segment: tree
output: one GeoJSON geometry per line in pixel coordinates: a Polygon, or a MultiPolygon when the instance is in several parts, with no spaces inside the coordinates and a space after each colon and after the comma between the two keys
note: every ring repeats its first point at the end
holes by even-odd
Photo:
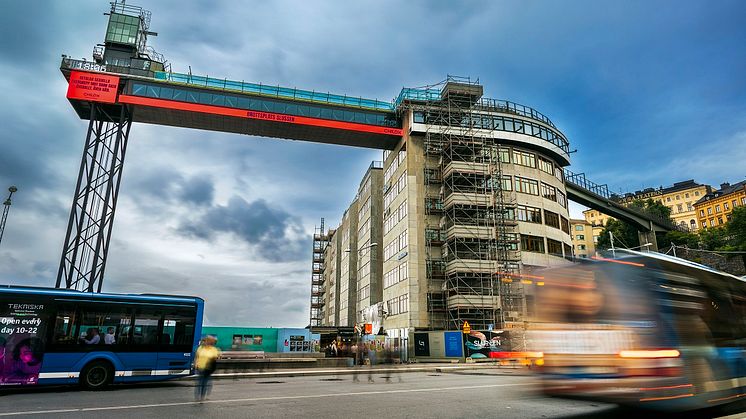
{"type": "Polygon", "coordinates": [[[609,233],[612,233],[614,237],[614,246],[617,248],[629,248],[639,246],[639,239],[637,229],[629,224],[620,220],[610,219],[607,222],[598,239],[597,248],[605,250],[612,247],[609,233]]]}
{"type": "Polygon", "coordinates": [[[670,220],[671,208],[670,208],[659,202],[649,198],[646,200],[636,200],[631,203],[630,206],[638,208],[657,216],[661,218],[670,220]]]}
{"type": "MultiPolygon", "coordinates": [[[[597,247],[601,249],[606,249],[611,248],[611,242],[609,234],[611,232],[615,239],[615,248],[632,248],[640,245],[637,228],[621,220],[611,219],[607,223],[599,238],[597,247]]],[[[659,202],[649,199],[646,200],[638,199],[631,202],[629,206],[635,209],[641,210],[661,218],[670,220],[671,209],[659,202]]],[[[667,247],[672,241],[664,241],[667,247]]]]}
{"type": "Polygon", "coordinates": [[[700,243],[700,237],[697,233],[691,232],[683,232],[672,230],[659,237],[658,244],[659,249],[666,249],[672,244],[680,246],[685,246],[691,248],[698,248],[700,243]]]}
{"type": "Polygon", "coordinates": [[[737,250],[746,250],[746,206],[741,206],[733,209],[732,213],[730,214],[731,218],[725,226],[728,234],[729,244],[737,250]]]}

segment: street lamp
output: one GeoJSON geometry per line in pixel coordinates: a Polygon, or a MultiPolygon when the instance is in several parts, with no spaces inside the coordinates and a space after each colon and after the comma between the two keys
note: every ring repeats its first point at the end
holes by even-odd
{"type": "MultiPolygon", "coordinates": [[[[358,253],[360,253],[364,250],[366,250],[374,247],[378,245],[378,243],[371,243],[370,245],[357,249],[358,253]]],[[[351,253],[351,248],[350,250],[349,248],[344,250],[345,253],[351,253]]]]}
{"type": "Polygon", "coordinates": [[[3,203],[4,207],[2,217],[0,220],[0,243],[2,239],[9,211],[11,204],[11,198],[13,193],[17,192],[18,189],[14,186],[10,186],[8,189],[10,193],[9,194],[7,199],[3,203]]]}

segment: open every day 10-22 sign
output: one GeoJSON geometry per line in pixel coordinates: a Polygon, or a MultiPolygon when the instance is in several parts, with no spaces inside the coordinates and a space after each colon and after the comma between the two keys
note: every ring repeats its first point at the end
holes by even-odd
{"type": "Polygon", "coordinates": [[[71,72],[67,94],[67,99],[74,99],[107,103],[115,103],[117,98],[117,94],[119,82],[119,77],[113,75],[73,71],[71,72]]]}

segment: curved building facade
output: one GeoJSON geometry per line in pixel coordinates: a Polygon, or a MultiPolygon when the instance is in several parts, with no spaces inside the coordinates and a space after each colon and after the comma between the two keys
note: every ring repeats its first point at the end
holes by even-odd
{"type": "Polygon", "coordinates": [[[482,85],[450,79],[435,88],[404,89],[396,102],[404,126],[404,135],[395,149],[384,156],[383,237],[383,309],[386,315],[385,328],[389,336],[404,338],[413,330],[460,329],[467,320],[474,330],[508,328],[518,324],[526,313],[526,299],[530,297],[532,287],[544,285],[532,279],[531,268],[563,264],[572,251],[563,167],[569,165],[569,142],[549,119],[534,109],[509,102],[482,98],[482,85]]]}

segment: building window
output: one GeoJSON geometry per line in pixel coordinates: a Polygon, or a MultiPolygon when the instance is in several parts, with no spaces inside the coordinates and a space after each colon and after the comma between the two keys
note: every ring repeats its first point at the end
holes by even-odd
{"type": "Polygon", "coordinates": [[[539,189],[538,182],[535,180],[525,178],[517,177],[516,175],[515,180],[516,191],[533,195],[539,195],[539,189]]]}
{"type": "Polygon", "coordinates": [[[689,201],[687,204],[687,211],[693,211],[694,209],[689,201]]]}
{"type": "Polygon", "coordinates": [[[680,200],[680,195],[676,195],[675,198],[676,200],[680,200]]]}
{"type": "Polygon", "coordinates": [[[712,207],[708,207],[707,209],[707,213],[708,215],[712,215],[713,214],[712,209],[712,207]]]}
{"type": "Polygon", "coordinates": [[[695,191],[694,194],[695,196],[699,196],[699,192],[697,191],[695,191]]]}
{"type": "Polygon", "coordinates": [[[563,179],[563,171],[561,167],[557,166],[555,166],[554,173],[555,177],[559,179],[561,182],[563,179]]]}
{"type": "Polygon", "coordinates": [[[513,150],[513,163],[520,165],[529,167],[534,168],[536,167],[535,156],[534,154],[521,151],[517,150],[513,150]]]}
{"type": "Polygon", "coordinates": [[[723,205],[724,211],[728,211],[729,209],[729,204],[728,202],[724,202],[723,205]]]}
{"type": "Polygon", "coordinates": [[[516,220],[534,223],[542,223],[541,210],[538,208],[520,205],[516,209],[516,220]]]}
{"type": "Polygon", "coordinates": [[[690,195],[688,194],[690,193],[686,193],[685,196],[685,198],[689,198],[690,195]]]}
{"type": "Polygon", "coordinates": [[[582,225],[575,225],[574,228],[577,231],[584,231],[584,226],[582,225]]]}
{"type": "Polygon", "coordinates": [[[544,241],[543,237],[534,236],[528,235],[521,235],[521,249],[524,251],[541,253],[545,253],[544,248],[544,241]]]}
{"type": "Polygon", "coordinates": [[[669,198],[668,196],[666,199],[667,202],[670,202],[671,200],[670,196],[669,198]]]}
{"type": "Polygon", "coordinates": [[[407,174],[406,169],[401,176],[399,178],[397,182],[397,193],[401,192],[406,186],[407,178],[407,174]]]}
{"type": "Polygon", "coordinates": [[[741,198],[741,205],[746,205],[746,197],[742,197],[744,198],[741,198]]]}
{"type": "Polygon", "coordinates": [[[732,202],[732,205],[734,209],[737,205],[737,200],[734,199],[732,202]]]}
{"type": "Polygon", "coordinates": [[[542,196],[547,199],[551,200],[552,201],[557,201],[557,199],[556,188],[543,182],[542,181],[541,186],[542,196]]]}
{"type": "Polygon", "coordinates": [[[715,211],[716,213],[720,213],[721,212],[721,208],[719,204],[717,205],[715,205],[715,211]]]}
{"type": "Polygon", "coordinates": [[[549,239],[547,239],[547,249],[549,254],[561,257],[563,256],[562,251],[563,247],[561,242],[555,240],[549,239]]]}
{"type": "Polygon", "coordinates": [[[562,194],[564,193],[558,191],[557,194],[557,201],[563,208],[567,208],[567,200],[565,194],[562,194]]]}
{"type": "Polygon", "coordinates": [[[560,227],[559,215],[556,213],[550,211],[544,210],[545,222],[546,225],[559,229],[560,227]]]}
{"type": "Polygon", "coordinates": [[[707,223],[708,222],[704,221],[702,223],[702,228],[706,228],[707,227],[707,223]]]}
{"type": "Polygon", "coordinates": [[[570,233],[569,226],[569,222],[566,218],[562,217],[561,218],[561,229],[564,233],[568,234],[570,233]]]}
{"type": "Polygon", "coordinates": [[[584,235],[578,234],[580,235],[576,235],[575,238],[578,240],[585,240],[585,239],[584,235]]]}
{"type": "Polygon", "coordinates": [[[704,217],[705,215],[705,214],[704,210],[700,210],[699,215],[700,213],[700,217],[704,217]]]}
{"type": "Polygon", "coordinates": [[[718,217],[718,224],[720,225],[724,224],[723,219],[722,217],[718,217]]]}
{"type": "Polygon", "coordinates": [[[552,162],[542,157],[539,157],[538,160],[539,165],[539,169],[550,175],[554,175],[554,170],[552,162]]]}
{"type": "Polygon", "coordinates": [[[710,221],[710,226],[714,227],[715,225],[715,220],[713,219],[708,220],[710,221]]]}

